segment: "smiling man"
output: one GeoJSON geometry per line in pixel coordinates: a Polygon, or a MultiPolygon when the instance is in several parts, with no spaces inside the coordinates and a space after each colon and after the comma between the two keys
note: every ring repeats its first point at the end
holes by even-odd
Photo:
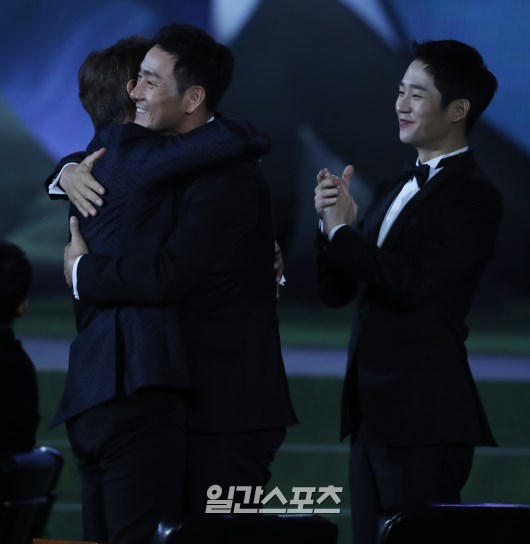
{"type": "MultiPolygon", "coordinates": [[[[184,70],[179,67],[179,59],[158,45],[149,50],[141,64],[136,85],[129,94],[136,104],[136,114],[135,123],[159,133],[185,133],[208,121],[213,115],[212,106],[218,103],[217,91],[205,94],[204,87],[192,83],[184,70]],[[197,116],[198,111],[202,114],[197,116]]],[[[228,87],[229,80],[224,84],[228,87]]]]}
{"type": "MultiPolygon", "coordinates": [[[[176,189],[158,194],[147,190],[148,210],[135,199],[125,211],[122,225],[126,233],[117,253],[99,248],[88,253],[76,227],[72,226],[72,242],[65,253],[67,275],[73,274],[81,304],[104,308],[113,307],[149,310],[166,307],[178,317],[174,329],[160,330],[165,339],[179,338],[179,353],[169,353],[167,366],[185,359],[190,375],[190,390],[177,405],[161,416],[143,404],[133,411],[129,407],[146,394],[166,397],[171,383],[158,380],[154,387],[129,388],[163,362],[156,352],[164,340],[148,349],[137,350],[139,334],[152,323],[141,319],[136,333],[124,339],[123,348],[140,361],[135,370],[125,356],[113,380],[92,380],[92,389],[116,388],[116,396],[78,415],[67,427],[81,465],[103,480],[104,509],[112,508],[112,518],[106,522],[111,544],[136,544],[147,542],[156,520],[182,510],[204,514],[210,485],[221,485],[226,494],[232,485],[265,486],[270,477],[269,466],[285,436],[285,427],[297,422],[290,400],[281,351],[276,308],[275,249],[269,191],[256,161],[244,154],[186,176],[176,189]],[[176,467],[176,462],[162,463],[171,454],[138,434],[139,414],[151,413],[164,440],[175,436],[175,428],[167,425],[167,419],[182,415],[185,462],[182,488],[168,481],[154,481],[153,472],[162,478],[176,467]],[[129,498],[162,494],[146,491],[154,486],[176,496],[162,507],[150,508],[148,519],[129,498]],[[145,467],[139,462],[133,467],[126,457],[144,449],[159,460],[145,467]],[[152,486],[139,487],[138,480],[153,479],[152,486]],[[111,458],[112,474],[103,464],[111,458]],[[111,495],[114,480],[121,489],[111,495]],[[164,237],[154,236],[162,229],[164,237]]],[[[231,80],[232,53],[200,29],[174,24],[160,30],[140,67],[138,81],[131,94],[136,106],[135,131],[186,137],[215,126],[214,110],[231,80]]],[[[133,175],[172,177],[172,170],[158,164],[160,155],[171,149],[167,146],[131,147],[132,154],[108,150],[93,168],[102,184],[109,171],[125,169],[133,175]]],[[[227,144],[219,141],[207,146],[196,143],[206,162],[227,144]]],[[[85,536],[103,542],[103,529],[85,536]]],[[[96,225],[105,212],[103,208],[96,217],[83,218],[96,225]]],[[[151,136],[157,140],[171,140],[175,137],[151,136]]],[[[113,130],[132,130],[127,126],[113,130]]]]}
{"type": "Polygon", "coordinates": [[[466,44],[448,40],[413,44],[413,59],[400,83],[396,105],[400,141],[415,147],[419,156],[415,166],[396,179],[379,187],[362,223],[353,227],[358,208],[348,189],[353,167],[347,166],[341,179],[324,170],[318,173],[314,204],[324,226],[318,236],[318,276],[321,299],[330,306],[347,305],[360,291],[359,317],[351,338],[349,358],[343,393],[342,438],[351,433],[350,482],[354,544],[374,543],[378,517],[383,511],[425,503],[456,503],[470,474],[475,445],[495,445],[468,363],[465,343],[468,333],[466,320],[482,271],[492,256],[501,217],[501,198],[477,165],[467,143],[468,132],[493,98],[498,83],[478,52],[466,44]]]}
{"type": "MultiPolygon", "coordinates": [[[[70,348],[68,372],[62,398],[52,424],[66,423],[69,440],[78,462],[82,485],[82,504],[84,536],[86,540],[119,544],[136,544],[150,541],[155,528],[162,517],[182,511],[186,449],[185,427],[191,382],[180,335],[177,310],[168,306],[146,307],[118,304],[95,305],[76,300],[74,306],[78,333],[70,348]]],[[[207,115],[198,112],[197,129],[174,135],[161,135],[131,122],[137,110],[126,91],[135,83],[141,61],[154,44],[146,38],[134,36],[121,40],[109,48],[89,54],[79,70],[79,96],[97,131],[87,149],[107,148],[105,154],[94,166],[94,173],[105,185],[104,207],[100,205],[96,218],[78,212],[79,226],[91,251],[120,256],[131,246],[137,255],[154,256],[175,223],[180,193],[186,189],[192,179],[212,169],[248,158],[261,156],[256,146],[262,138],[247,123],[219,119],[206,124],[207,115]]],[[[230,78],[232,59],[229,50],[223,48],[224,54],[217,64],[219,76],[212,70],[203,94],[215,87],[213,94],[220,97],[230,78]]],[[[170,91],[168,96],[178,96],[175,76],[167,71],[160,74],[173,84],[157,88],[170,91]]],[[[219,44],[205,43],[208,50],[219,44]]],[[[169,123],[175,132],[179,123],[169,123]]]]}

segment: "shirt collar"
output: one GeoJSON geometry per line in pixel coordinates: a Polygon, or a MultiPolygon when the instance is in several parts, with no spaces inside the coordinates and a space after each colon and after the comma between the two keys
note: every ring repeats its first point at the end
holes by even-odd
{"type": "MultiPolygon", "coordinates": [[[[451,156],[463,153],[469,150],[469,146],[465,146],[450,153],[444,154],[429,160],[423,163],[429,165],[430,169],[429,174],[427,181],[429,180],[440,171],[444,168],[437,168],[437,166],[441,160],[451,156]]],[[[418,157],[416,164],[419,164],[419,159],[418,157]]]]}
{"type": "Polygon", "coordinates": [[[431,168],[436,168],[438,164],[441,160],[451,156],[463,153],[469,150],[469,146],[465,146],[461,148],[449,153],[445,154],[442,155],[429,160],[424,164],[428,164],[431,168]]]}

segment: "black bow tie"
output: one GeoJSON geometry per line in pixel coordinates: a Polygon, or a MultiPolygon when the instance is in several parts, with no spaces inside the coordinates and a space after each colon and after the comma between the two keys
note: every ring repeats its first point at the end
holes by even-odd
{"type": "Polygon", "coordinates": [[[423,186],[428,179],[430,171],[430,166],[427,164],[423,164],[411,164],[407,165],[404,172],[404,176],[407,176],[409,180],[415,177],[419,188],[423,186]]]}

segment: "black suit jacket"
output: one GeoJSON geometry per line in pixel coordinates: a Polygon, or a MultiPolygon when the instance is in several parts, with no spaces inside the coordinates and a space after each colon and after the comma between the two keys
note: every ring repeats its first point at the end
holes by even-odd
{"type": "Polygon", "coordinates": [[[0,453],[18,453],[32,450],[35,445],[35,437],[38,423],[40,419],[38,390],[36,372],[32,362],[21,346],[20,342],[15,339],[12,327],[0,327],[0,453]]]}
{"type": "MultiPolygon", "coordinates": [[[[132,246],[139,255],[152,258],[170,232],[176,220],[176,204],[180,188],[184,186],[191,172],[200,172],[207,168],[258,150],[267,151],[268,140],[245,123],[232,121],[215,121],[184,135],[170,137],[157,135],[137,125],[131,124],[108,127],[98,132],[89,146],[88,152],[103,146],[107,148],[105,155],[96,164],[92,174],[106,186],[105,204],[96,217],[82,218],[73,207],[70,212],[78,215],[82,234],[90,251],[112,255],[122,255],[132,246]],[[145,223],[149,224],[150,238],[144,242],[141,235],[145,223]]],[[[182,338],[177,308],[168,306],[146,307],[115,304],[99,305],[87,304],[84,300],[75,303],[78,335],[70,347],[69,367],[63,398],[51,425],[57,424],[115,396],[127,395],[142,387],[157,386],[189,389],[192,385],[181,344],[182,338]]]]}
{"type": "MultiPolygon", "coordinates": [[[[178,224],[155,260],[133,253],[126,257],[112,257],[90,254],[82,258],[78,270],[78,285],[81,298],[96,304],[107,303],[161,304],[173,302],[179,310],[185,348],[197,393],[195,404],[190,414],[190,427],[197,432],[234,432],[272,428],[293,424],[297,420],[291,405],[281,351],[275,299],[274,248],[269,190],[255,162],[241,161],[202,176],[189,185],[178,207],[178,224]]],[[[137,234],[147,244],[151,234],[146,223],[137,234]]]]}
{"type": "Polygon", "coordinates": [[[331,242],[318,234],[318,277],[322,300],[332,306],[348,303],[360,291],[359,318],[351,339],[348,367],[343,395],[342,436],[356,432],[362,417],[371,435],[384,445],[457,444],[494,444],[467,360],[465,343],[468,333],[466,320],[480,276],[493,251],[501,216],[500,197],[478,168],[471,153],[467,152],[454,158],[417,193],[400,213],[381,247],[376,245],[380,224],[389,206],[405,180],[401,179],[379,189],[360,229],[344,227],[337,231],[331,242]]]}

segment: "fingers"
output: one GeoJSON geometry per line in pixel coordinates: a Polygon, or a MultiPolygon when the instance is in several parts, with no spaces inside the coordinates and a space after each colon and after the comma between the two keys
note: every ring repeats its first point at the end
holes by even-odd
{"type": "Polygon", "coordinates": [[[82,192],[78,191],[76,192],[72,191],[71,200],[72,203],[83,216],[84,217],[93,216],[97,216],[97,210],[92,203],[102,206],[103,202],[98,195],[91,190],[87,189],[83,189],[82,192]]]}
{"type": "Polygon", "coordinates": [[[275,242],[274,251],[274,255],[275,259],[274,261],[275,279],[277,283],[282,279],[284,269],[283,256],[281,249],[276,240],[275,242]]]}
{"type": "MultiPolygon", "coordinates": [[[[79,229],[79,225],[78,220],[75,216],[71,216],[70,219],[69,223],[70,233],[72,238],[72,242],[75,242],[77,238],[80,238],[81,236],[79,229]]],[[[67,248],[72,245],[68,244],[67,248]]]]}
{"type": "Polygon", "coordinates": [[[79,257],[87,253],[88,249],[80,232],[78,220],[75,216],[70,216],[69,225],[71,237],[70,243],[65,247],[64,258],[64,272],[67,283],[70,287],[72,284],[72,274],[75,263],[79,257]]]}
{"type": "Polygon", "coordinates": [[[318,182],[317,189],[321,188],[323,189],[336,188],[339,192],[341,191],[345,181],[349,183],[350,179],[353,174],[353,167],[349,166],[345,168],[342,179],[337,176],[332,174],[331,174],[326,170],[321,170],[317,175],[317,180],[318,182]]]}
{"type": "Polygon", "coordinates": [[[329,172],[327,168],[324,168],[319,171],[317,175],[317,183],[319,183],[324,180],[328,175],[329,177],[329,172]]]}
{"type": "Polygon", "coordinates": [[[315,188],[315,209],[320,216],[330,206],[335,205],[341,193],[349,194],[349,186],[350,180],[353,175],[354,170],[352,165],[347,165],[344,170],[341,178],[331,174],[327,168],[321,169],[317,175],[317,185],[315,188]]]}
{"type": "MultiPolygon", "coordinates": [[[[96,161],[104,155],[107,149],[103,147],[94,152],[86,157],[80,164],[80,166],[84,166],[86,171],[89,173],[85,173],[83,180],[83,185],[92,191],[101,195],[105,194],[105,188],[95,180],[95,178],[89,174],[91,171],[96,161]]],[[[83,172],[83,168],[80,168],[80,171],[83,172]]],[[[88,195],[85,195],[85,198],[88,198],[88,195]]]]}
{"type": "Polygon", "coordinates": [[[75,216],[71,216],[69,224],[71,236],[71,240],[69,244],[66,249],[66,253],[68,257],[76,257],[84,254],[88,252],[87,246],[80,232],[78,220],[75,216]]]}
{"type": "Polygon", "coordinates": [[[93,216],[98,215],[95,206],[103,206],[103,201],[100,196],[105,193],[104,187],[98,183],[91,173],[91,169],[96,160],[105,153],[105,148],[101,148],[87,157],[83,162],[76,166],[65,170],[61,183],[66,192],[68,197],[72,203],[84,217],[93,216]]]}
{"type": "Polygon", "coordinates": [[[86,165],[89,170],[91,171],[96,161],[103,156],[106,151],[104,147],[97,150],[91,154],[86,157],[82,162],[81,164],[82,164],[86,165]]]}
{"type": "Polygon", "coordinates": [[[342,179],[349,182],[354,173],[354,169],[352,165],[347,165],[344,170],[342,175],[342,179]]]}
{"type": "MultiPolygon", "coordinates": [[[[72,283],[71,274],[68,265],[69,256],[69,252],[71,247],[71,243],[68,243],[65,247],[63,259],[64,266],[63,270],[66,282],[69,287],[72,287],[72,283]]],[[[71,222],[72,217],[69,221],[71,222]]],[[[70,229],[71,231],[71,226],[70,229]]]]}
{"type": "Polygon", "coordinates": [[[316,211],[321,217],[323,212],[326,208],[335,204],[340,191],[336,184],[338,182],[331,177],[327,177],[320,182],[315,188],[315,193],[314,202],[316,211]]]}
{"type": "Polygon", "coordinates": [[[105,188],[100,184],[92,177],[87,177],[85,186],[87,190],[86,198],[93,197],[98,202],[93,202],[101,206],[104,202],[97,196],[105,194],[105,188]]]}
{"type": "Polygon", "coordinates": [[[341,179],[336,176],[327,174],[329,175],[320,181],[314,190],[325,190],[329,189],[334,190],[340,190],[341,183],[341,179]]]}

